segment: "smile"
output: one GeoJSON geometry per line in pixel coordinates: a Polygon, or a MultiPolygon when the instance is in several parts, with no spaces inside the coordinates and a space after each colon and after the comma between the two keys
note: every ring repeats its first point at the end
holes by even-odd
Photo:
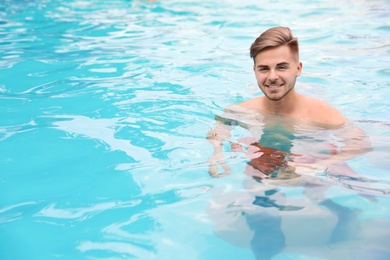
{"type": "Polygon", "coordinates": [[[283,84],[281,85],[266,85],[267,88],[275,89],[283,86],[283,84]]]}

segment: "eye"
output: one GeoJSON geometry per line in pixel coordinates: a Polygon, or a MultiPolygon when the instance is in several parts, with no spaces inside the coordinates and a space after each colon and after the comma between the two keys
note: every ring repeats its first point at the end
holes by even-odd
{"type": "Polygon", "coordinates": [[[258,71],[261,72],[265,72],[269,69],[266,67],[259,67],[258,71]]]}
{"type": "Polygon", "coordinates": [[[285,70],[289,68],[287,64],[282,64],[277,67],[279,70],[285,70]]]}

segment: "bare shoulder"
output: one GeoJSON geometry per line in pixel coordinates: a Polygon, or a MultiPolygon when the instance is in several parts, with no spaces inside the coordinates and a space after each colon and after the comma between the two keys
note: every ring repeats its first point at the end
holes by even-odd
{"type": "Polygon", "coordinates": [[[341,112],[334,107],[323,101],[319,99],[312,97],[305,96],[306,100],[306,101],[309,108],[309,115],[312,120],[322,124],[337,126],[339,126],[344,125],[347,121],[347,120],[341,112]]]}
{"type": "Polygon", "coordinates": [[[238,104],[237,105],[243,108],[255,109],[258,110],[262,108],[262,99],[265,97],[261,96],[260,97],[256,97],[252,99],[248,100],[245,101],[238,104]]]}

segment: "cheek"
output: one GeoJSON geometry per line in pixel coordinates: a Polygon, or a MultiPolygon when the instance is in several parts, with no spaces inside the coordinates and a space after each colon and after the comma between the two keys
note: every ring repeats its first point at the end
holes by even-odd
{"type": "Polygon", "coordinates": [[[290,72],[285,74],[283,77],[286,81],[295,81],[297,76],[298,76],[296,71],[292,71],[290,72]]]}
{"type": "Polygon", "coordinates": [[[260,82],[264,81],[265,80],[265,76],[261,74],[257,73],[255,75],[257,81],[260,82]]]}

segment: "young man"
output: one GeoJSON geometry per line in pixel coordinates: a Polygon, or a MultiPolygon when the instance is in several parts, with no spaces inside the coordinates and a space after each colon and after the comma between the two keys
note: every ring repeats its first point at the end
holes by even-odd
{"type": "MultiPolygon", "coordinates": [[[[296,79],[301,75],[302,65],[299,59],[298,39],[294,38],[289,28],[283,27],[273,27],[262,33],[253,43],[250,48],[250,55],[254,62],[253,68],[258,85],[264,96],[256,97],[238,104],[235,108],[246,114],[257,113],[272,122],[264,125],[263,133],[277,133],[281,139],[287,139],[286,146],[291,148],[295,139],[290,135],[294,130],[286,124],[278,125],[277,121],[296,120],[329,129],[343,128],[347,122],[346,118],[335,108],[318,99],[300,94],[295,91],[296,79]]],[[[249,148],[251,160],[248,164],[267,176],[274,173],[279,176],[285,172],[294,172],[295,167],[289,167],[294,164],[286,158],[293,155],[289,149],[282,149],[276,144],[280,141],[263,134],[261,140],[249,143],[249,148]],[[270,159],[275,158],[271,163],[270,159]]],[[[230,139],[230,126],[221,120],[217,120],[217,127],[210,131],[207,138],[214,145],[214,154],[211,158],[209,172],[214,177],[220,177],[230,174],[230,168],[223,162],[222,149],[221,143],[225,140],[230,139]],[[224,169],[224,173],[218,174],[218,164],[224,169]]],[[[355,139],[347,141],[341,152],[339,147],[334,151],[330,151],[327,160],[346,160],[354,157],[367,149],[367,139],[362,131],[354,127],[352,131],[351,128],[346,135],[352,135],[355,139]]],[[[231,148],[242,151],[241,146],[233,143],[231,148]]],[[[330,163],[323,160],[323,164],[330,163]]]]}
{"type": "Polygon", "coordinates": [[[252,99],[239,104],[240,107],[251,108],[261,111],[287,116],[298,119],[305,119],[323,124],[334,126],[342,126],[347,121],[342,114],[334,108],[323,102],[314,98],[301,95],[295,92],[295,87],[296,79],[300,76],[302,69],[302,64],[299,59],[299,55],[298,40],[292,36],[290,29],[285,27],[275,27],[266,31],[259,36],[252,45],[250,49],[250,55],[254,62],[253,68],[258,85],[265,96],[252,99]]]}
{"type": "MultiPolygon", "coordinates": [[[[333,251],[329,245],[335,245],[337,251],[345,241],[354,241],[361,230],[356,228],[360,224],[357,211],[336,203],[324,193],[334,184],[339,185],[338,179],[354,180],[358,175],[344,162],[370,150],[368,139],[363,132],[352,124],[336,109],[317,99],[299,94],[295,90],[295,84],[302,71],[302,64],[299,60],[298,44],[297,39],[292,36],[290,29],[283,27],[276,27],[266,31],[257,38],[249,50],[254,62],[253,68],[259,88],[264,95],[226,108],[225,113],[217,118],[217,127],[209,132],[208,139],[214,148],[214,153],[210,160],[209,174],[213,177],[222,177],[230,174],[231,170],[223,158],[223,142],[229,140],[233,151],[246,153],[248,161],[244,173],[252,178],[244,178],[242,182],[243,189],[232,189],[230,185],[223,189],[213,188],[213,200],[210,204],[209,217],[215,223],[214,232],[223,239],[236,246],[251,248],[257,259],[270,259],[287,249],[293,248],[295,252],[308,256],[314,255],[326,258],[334,258],[333,251]],[[232,125],[237,125],[238,134],[230,130],[232,125]],[[284,189],[283,186],[297,186],[298,189],[284,189]],[[236,136],[246,136],[233,141],[236,136]],[[220,173],[218,167],[224,171],[220,173]]],[[[363,182],[357,185],[352,181],[345,187],[352,189],[372,191],[372,187],[365,187],[363,182]]]]}

